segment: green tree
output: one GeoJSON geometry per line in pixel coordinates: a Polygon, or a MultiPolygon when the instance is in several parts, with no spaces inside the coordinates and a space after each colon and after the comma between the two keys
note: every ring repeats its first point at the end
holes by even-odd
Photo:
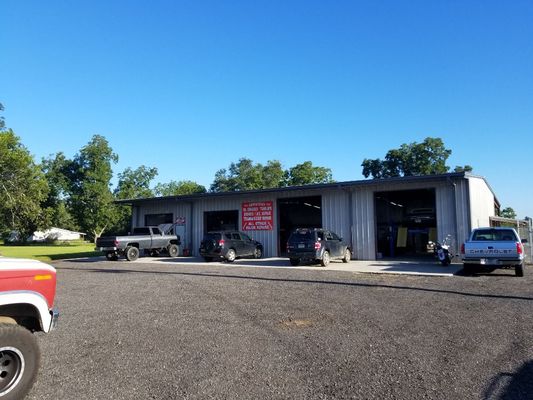
{"type": "Polygon", "coordinates": [[[286,170],[285,172],[280,161],[276,160],[269,160],[266,165],[262,167],[262,174],[263,188],[273,188],[285,186],[286,170]]]}
{"type": "Polygon", "coordinates": [[[113,195],[118,199],[132,199],[152,197],[154,194],[150,187],[152,180],[157,176],[158,172],[157,168],[152,168],[142,165],[134,170],[129,167],[124,170],[123,172],[118,174],[118,183],[113,195]]]}
{"type": "Polygon", "coordinates": [[[387,152],[384,160],[378,159],[365,159],[361,164],[365,178],[371,176],[375,179],[404,176],[412,176],[438,174],[447,173],[449,169],[446,162],[452,151],[445,148],[442,139],[428,137],[421,143],[402,144],[399,149],[392,149],[387,152]]]}
{"type": "Polygon", "coordinates": [[[203,193],[207,191],[205,187],[193,181],[187,180],[177,181],[173,181],[173,180],[167,183],[159,183],[155,186],[154,191],[157,196],[166,196],[189,195],[203,193]]]}
{"type": "Polygon", "coordinates": [[[46,180],[39,166],[34,161],[33,157],[12,130],[3,128],[0,132],[0,227],[4,230],[15,230],[19,232],[22,240],[32,234],[35,230],[48,227],[47,213],[41,208],[41,203],[45,201],[49,190],[46,180]]]}
{"type": "Polygon", "coordinates": [[[82,230],[88,234],[94,241],[107,229],[115,224],[117,219],[117,208],[113,203],[114,197],[110,189],[110,181],[112,177],[112,163],[118,162],[118,157],[113,151],[104,137],[99,135],[94,135],[88,144],[82,148],[70,163],[69,167],[70,199],[72,210],[82,230]]]}
{"type": "Polygon", "coordinates": [[[518,218],[516,213],[512,207],[507,207],[500,211],[500,217],[514,219],[518,218]]]}
{"type": "Polygon", "coordinates": [[[50,189],[46,200],[43,205],[48,212],[51,226],[67,229],[76,230],[80,229],[69,208],[69,192],[70,184],[68,176],[69,168],[71,161],[66,159],[65,155],[61,151],[53,156],[42,160],[41,167],[50,189]]]}
{"type": "Polygon", "coordinates": [[[332,175],[331,169],[323,167],[313,166],[312,161],[305,161],[304,163],[298,164],[287,171],[286,176],[286,184],[289,186],[296,186],[312,184],[329,183],[334,182],[332,175]]]}
{"type": "Polygon", "coordinates": [[[247,158],[242,158],[236,163],[231,163],[228,169],[221,169],[216,172],[214,181],[211,186],[210,190],[213,192],[223,192],[264,189],[263,174],[263,166],[260,164],[254,164],[253,161],[247,158]]]}

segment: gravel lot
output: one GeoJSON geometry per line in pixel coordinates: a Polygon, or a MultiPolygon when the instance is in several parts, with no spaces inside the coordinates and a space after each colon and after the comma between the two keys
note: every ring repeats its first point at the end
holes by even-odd
{"type": "Polygon", "coordinates": [[[57,305],[61,312],[59,329],[48,335],[39,335],[42,355],[40,375],[28,399],[347,399],[533,399],[533,268],[528,266],[525,278],[516,278],[513,271],[502,270],[476,277],[428,277],[360,274],[323,270],[247,268],[215,264],[197,265],[145,264],[141,258],[138,262],[66,261],[55,263],[58,273],[57,305]]]}

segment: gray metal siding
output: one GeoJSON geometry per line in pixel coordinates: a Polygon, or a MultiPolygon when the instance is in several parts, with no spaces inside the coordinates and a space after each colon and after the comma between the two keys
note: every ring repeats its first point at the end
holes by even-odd
{"type": "Polygon", "coordinates": [[[375,230],[374,191],[372,190],[358,188],[353,191],[351,204],[353,217],[352,236],[353,258],[360,260],[374,260],[376,257],[376,245],[375,241],[376,235],[375,230]]]}

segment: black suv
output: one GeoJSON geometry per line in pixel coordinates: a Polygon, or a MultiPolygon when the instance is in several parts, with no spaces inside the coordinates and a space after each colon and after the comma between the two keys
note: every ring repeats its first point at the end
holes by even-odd
{"type": "Polygon", "coordinates": [[[291,265],[296,266],[303,260],[312,260],[318,262],[323,266],[327,266],[331,259],[341,259],[346,263],[350,261],[351,257],[351,250],[348,244],[341,238],[333,232],[325,229],[317,228],[299,228],[292,232],[287,243],[287,252],[291,265]]]}
{"type": "Polygon", "coordinates": [[[237,231],[215,231],[205,234],[199,249],[200,254],[208,263],[216,258],[222,258],[229,262],[233,262],[236,258],[245,257],[261,258],[263,253],[263,247],[261,243],[250,238],[247,234],[237,231]]]}

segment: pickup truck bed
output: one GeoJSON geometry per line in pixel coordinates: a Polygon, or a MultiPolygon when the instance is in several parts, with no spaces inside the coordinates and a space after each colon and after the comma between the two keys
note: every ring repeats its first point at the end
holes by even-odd
{"type": "Polygon", "coordinates": [[[465,272],[472,273],[481,268],[492,270],[499,268],[514,268],[516,276],[523,276],[524,270],[524,250],[522,242],[516,232],[513,228],[495,227],[479,228],[473,230],[468,241],[463,244],[462,249],[463,264],[465,272]]]}

